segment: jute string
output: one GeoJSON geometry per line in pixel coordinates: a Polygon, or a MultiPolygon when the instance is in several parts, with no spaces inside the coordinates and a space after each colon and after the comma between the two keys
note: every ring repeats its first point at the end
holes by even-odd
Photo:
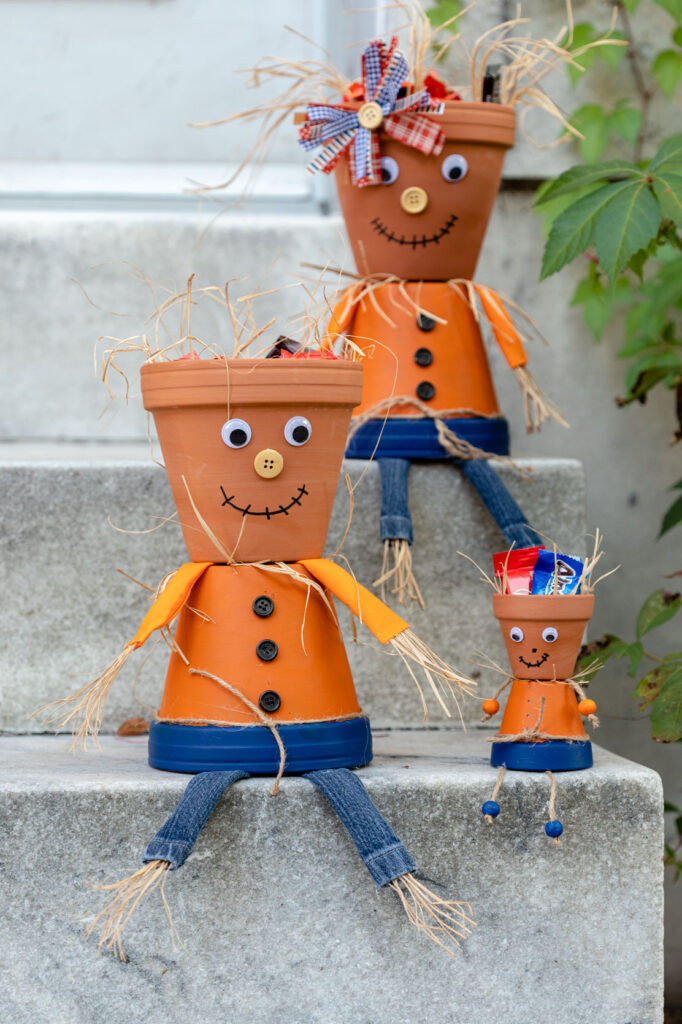
{"type": "MultiPolygon", "coordinates": [[[[497,779],[490,798],[491,801],[496,801],[499,792],[502,784],[506,769],[505,766],[501,766],[499,770],[497,779]]],[[[484,817],[487,824],[492,825],[495,819],[490,815],[486,814],[484,817]]]]}
{"type": "MultiPolygon", "coordinates": [[[[556,820],[556,808],[557,786],[556,778],[552,772],[548,770],[546,773],[550,780],[550,793],[548,810],[550,822],[556,820]]],[[[560,847],[560,837],[553,837],[552,840],[555,846],[560,847]]]]}

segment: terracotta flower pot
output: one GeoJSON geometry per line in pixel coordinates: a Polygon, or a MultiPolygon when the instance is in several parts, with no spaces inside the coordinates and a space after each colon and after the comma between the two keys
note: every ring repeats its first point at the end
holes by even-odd
{"type": "Polygon", "coordinates": [[[447,280],[453,278],[472,279],[491,212],[499,188],[505,151],[514,144],[515,109],[497,104],[448,101],[443,115],[428,115],[444,129],[447,139],[439,156],[426,155],[379,132],[382,166],[391,180],[386,184],[360,188],[351,184],[347,159],[340,160],[335,172],[339,198],[358,271],[362,274],[390,273],[407,280],[447,280]]]}
{"type": "Polygon", "coordinates": [[[227,562],[226,553],[237,561],[291,561],[322,556],[336,490],[351,412],[362,396],[362,365],[345,360],[299,359],[201,359],[147,364],[140,370],[144,408],[152,412],[187,549],[193,561],[227,562]]]}
{"type": "Polygon", "coordinates": [[[593,594],[563,595],[518,595],[494,594],[493,599],[493,611],[500,624],[513,676],[519,679],[546,680],[566,680],[574,671],[585,628],[593,612],[594,598],[593,594]]]}

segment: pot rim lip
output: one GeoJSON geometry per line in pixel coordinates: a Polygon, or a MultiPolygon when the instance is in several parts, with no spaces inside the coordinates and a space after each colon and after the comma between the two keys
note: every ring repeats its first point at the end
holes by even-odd
{"type": "Polygon", "coordinates": [[[559,620],[577,620],[591,617],[594,605],[594,594],[541,595],[502,594],[493,594],[493,611],[496,618],[500,619],[518,616],[522,619],[533,620],[549,617],[559,620]],[[522,605],[516,611],[511,602],[522,605]]]}
{"type": "MultiPolygon", "coordinates": [[[[275,372],[279,373],[283,372],[283,367],[319,369],[325,368],[323,372],[328,372],[333,368],[363,373],[361,360],[353,360],[337,357],[333,359],[317,358],[312,359],[251,357],[239,357],[219,356],[210,358],[161,360],[153,362],[145,362],[140,369],[141,376],[163,372],[180,373],[204,371],[204,372],[219,371],[222,375],[225,365],[237,372],[241,369],[254,370],[260,366],[269,370],[277,368],[275,372]]],[[[304,372],[310,372],[310,369],[305,369],[304,372]]]]}

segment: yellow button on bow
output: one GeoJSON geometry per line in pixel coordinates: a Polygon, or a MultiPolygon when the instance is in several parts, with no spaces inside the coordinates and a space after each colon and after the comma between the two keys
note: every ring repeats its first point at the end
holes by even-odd
{"type": "Polygon", "coordinates": [[[404,189],[399,200],[404,211],[413,214],[421,213],[428,205],[428,195],[424,189],[417,186],[415,186],[404,189]]]}
{"type": "Polygon", "coordinates": [[[358,119],[361,126],[370,130],[378,128],[381,124],[383,120],[383,113],[379,104],[375,102],[367,102],[358,110],[358,119]]]}

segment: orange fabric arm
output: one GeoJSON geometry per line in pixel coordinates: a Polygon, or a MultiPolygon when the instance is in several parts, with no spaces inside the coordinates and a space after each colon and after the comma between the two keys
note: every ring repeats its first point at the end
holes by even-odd
{"type": "Polygon", "coordinates": [[[334,307],[327,326],[326,334],[322,342],[323,347],[331,348],[336,340],[351,328],[357,307],[356,298],[359,285],[352,285],[342,293],[341,297],[334,307]]]}
{"type": "Polygon", "coordinates": [[[330,591],[359,618],[382,644],[386,644],[398,635],[409,628],[409,624],[353,578],[351,574],[330,560],[323,558],[301,560],[301,564],[308,570],[315,579],[330,591]]]}
{"type": "Polygon", "coordinates": [[[481,285],[474,284],[474,287],[479,298],[496,340],[510,367],[514,369],[527,363],[527,358],[523,344],[511,318],[504,307],[500,298],[493,290],[481,285]]]}
{"type": "Polygon", "coordinates": [[[169,624],[182,608],[188,599],[193,587],[208,567],[215,563],[209,562],[189,562],[181,566],[174,574],[164,589],[148,610],[135,636],[128,646],[141,647],[154,631],[169,624]]]}

